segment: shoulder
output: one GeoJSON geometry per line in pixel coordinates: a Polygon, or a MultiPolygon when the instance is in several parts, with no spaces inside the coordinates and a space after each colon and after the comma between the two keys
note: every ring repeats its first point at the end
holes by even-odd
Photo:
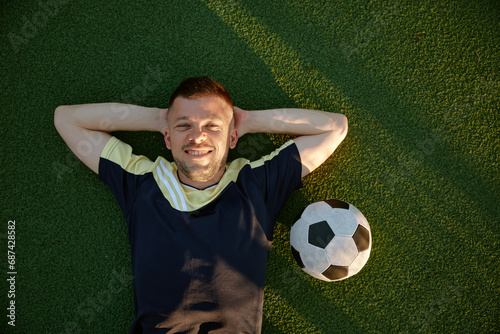
{"type": "Polygon", "coordinates": [[[299,162],[300,162],[300,157],[297,146],[293,140],[289,140],[280,147],[268,154],[263,156],[259,159],[253,161],[243,158],[239,158],[234,160],[228,164],[227,169],[225,175],[231,175],[231,179],[235,180],[237,175],[247,166],[250,170],[257,169],[275,160],[279,159],[290,158],[299,162]]]}
{"type": "Polygon", "coordinates": [[[293,140],[289,140],[280,147],[275,150],[269,154],[264,156],[261,158],[250,163],[251,168],[257,168],[264,165],[274,159],[292,158],[290,159],[294,160],[298,160],[300,163],[300,156],[298,151],[297,146],[293,140]]]}
{"type": "Polygon", "coordinates": [[[134,154],[131,146],[115,137],[111,137],[105,146],[101,153],[99,167],[101,174],[101,165],[105,165],[111,163],[117,165],[127,172],[138,175],[146,173],[152,170],[152,169],[161,158],[158,158],[156,163],[150,160],[150,159],[144,156],[134,154]]]}
{"type": "Polygon", "coordinates": [[[232,162],[225,173],[230,175],[233,180],[240,182],[250,182],[258,185],[263,191],[267,191],[271,188],[278,188],[282,189],[290,186],[295,189],[301,187],[301,170],[302,166],[298,149],[293,140],[289,140],[280,147],[257,160],[251,161],[244,159],[238,159],[232,162]]]}

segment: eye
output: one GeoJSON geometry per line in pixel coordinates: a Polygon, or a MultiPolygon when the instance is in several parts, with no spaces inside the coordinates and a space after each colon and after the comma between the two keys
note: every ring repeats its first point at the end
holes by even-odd
{"type": "Polygon", "coordinates": [[[190,126],[189,124],[185,123],[181,123],[177,125],[174,127],[180,130],[185,130],[189,128],[190,126]]]}
{"type": "Polygon", "coordinates": [[[207,128],[213,131],[219,130],[220,129],[220,125],[212,123],[209,123],[207,126],[207,128]]]}

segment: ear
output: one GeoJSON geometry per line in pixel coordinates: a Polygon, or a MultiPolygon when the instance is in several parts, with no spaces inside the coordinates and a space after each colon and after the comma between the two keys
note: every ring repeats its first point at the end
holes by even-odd
{"type": "Polygon", "coordinates": [[[229,148],[232,149],[235,147],[238,140],[238,131],[236,127],[233,127],[233,128],[230,135],[230,139],[229,148]]]}
{"type": "Polygon", "coordinates": [[[170,134],[169,135],[168,129],[165,129],[164,132],[164,139],[166,146],[170,151],[171,149],[170,134]]]}

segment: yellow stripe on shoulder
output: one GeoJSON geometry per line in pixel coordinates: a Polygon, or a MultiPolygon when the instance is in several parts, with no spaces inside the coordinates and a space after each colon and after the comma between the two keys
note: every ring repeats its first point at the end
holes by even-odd
{"type": "Polygon", "coordinates": [[[113,162],[121,166],[125,170],[130,173],[137,175],[141,175],[151,171],[153,167],[154,163],[145,156],[135,155],[132,152],[132,147],[129,145],[121,141],[115,137],[111,137],[107,144],[105,146],[101,154],[101,158],[103,158],[113,162]]]}
{"type": "Polygon", "coordinates": [[[250,163],[251,168],[255,168],[264,165],[265,162],[271,160],[283,150],[294,143],[293,139],[288,141],[286,142],[280,147],[271,153],[261,158],[250,163]]]}

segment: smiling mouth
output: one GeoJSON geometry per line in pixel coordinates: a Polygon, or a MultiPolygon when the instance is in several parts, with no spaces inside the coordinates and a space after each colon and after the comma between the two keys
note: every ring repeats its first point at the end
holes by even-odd
{"type": "Polygon", "coordinates": [[[197,157],[198,156],[203,156],[207,154],[213,152],[210,150],[186,150],[185,152],[190,155],[193,156],[197,157]]]}

